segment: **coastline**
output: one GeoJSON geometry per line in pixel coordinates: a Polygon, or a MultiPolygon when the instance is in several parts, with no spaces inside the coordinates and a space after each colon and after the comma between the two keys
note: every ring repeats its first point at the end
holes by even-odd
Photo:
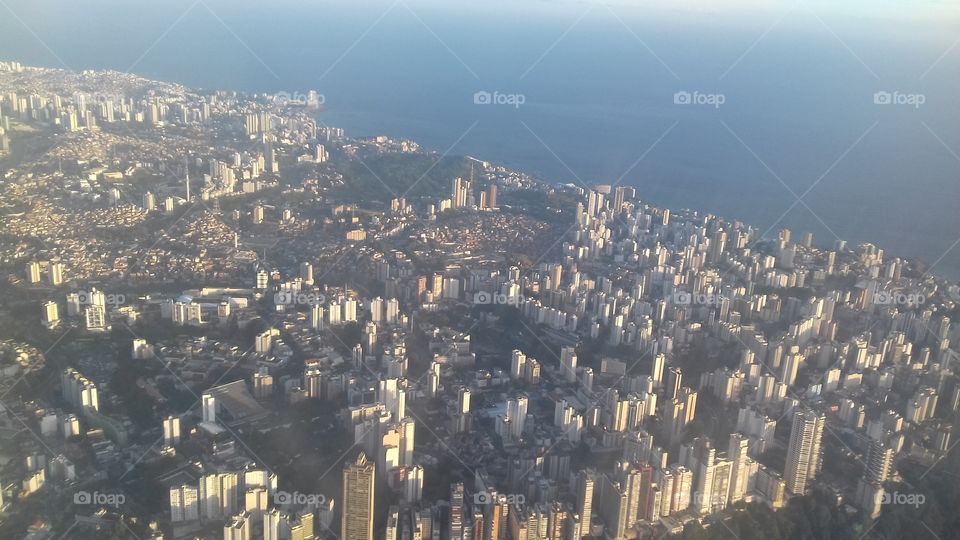
{"type": "MultiPolygon", "coordinates": [[[[205,96],[223,93],[249,99],[275,94],[228,90],[215,90],[190,87],[179,83],[159,80],[115,70],[85,70],[77,72],[64,69],[35,66],[21,66],[25,72],[33,72],[44,75],[68,75],[79,78],[116,78],[117,87],[121,82],[139,88],[143,91],[150,92],[160,91],[184,95],[205,96]]],[[[937,270],[935,266],[941,261],[927,261],[918,257],[903,257],[890,252],[881,245],[868,241],[850,245],[870,244],[884,250],[885,257],[895,257],[907,262],[927,279],[930,277],[948,284],[960,284],[960,276],[956,277],[937,270]],[[934,266],[933,274],[929,269],[934,266]]],[[[521,174],[540,183],[546,187],[578,184],[551,180],[538,173],[514,165],[502,165],[499,161],[485,159],[471,153],[460,154],[451,152],[450,155],[488,164],[521,174]]],[[[736,219],[694,208],[669,205],[644,197],[643,187],[633,186],[636,190],[641,201],[655,208],[666,209],[672,212],[695,212],[701,215],[714,215],[728,222],[742,222],[751,226],[756,226],[747,219],[736,219]]],[[[400,140],[415,140],[383,132],[369,135],[357,135],[348,132],[347,138],[357,140],[367,140],[379,136],[396,137],[400,140]]],[[[773,227],[758,242],[768,241],[776,238],[770,234],[784,227],[773,227]]],[[[440,155],[440,151],[431,147],[422,147],[426,153],[440,155]]],[[[310,114],[315,119],[320,117],[327,111],[321,110],[310,114]]],[[[117,92],[117,88],[111,88],[106,94],[117,92]]],[[[827,249],[821,241],[818,249],[827,249]]],[[[0,78],[10,72],[0,71],[0,78]]],[[[591,187],[605,184],[593,183],[591,187]]],[[[0,60],[0,62],[12,62],[9,60],[0,60]]],[[[960,303],[960,295],[955,299],[960,303]]]]}

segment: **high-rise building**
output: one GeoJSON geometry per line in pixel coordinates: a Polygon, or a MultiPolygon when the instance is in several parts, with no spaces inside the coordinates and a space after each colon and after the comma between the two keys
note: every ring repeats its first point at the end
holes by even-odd
{"type": "Polygon", "coordinates": [[[509,434],[515,440],[519,440],[526,429],[526,421],[528,405],[528,397],[525,395],[521,395],[507,400],[506,420],[509,422],[509,434]]]}
{"type": "Polygon", "coordinates": [[[684,466],[675,463],[670,469],[674,479],[671,507],[671,513],[676,513],[685,511],[689,508],[691,501],[691,495],[693,484],[693,471],[684,466]]]}
{"type": "Polygon", "coordinates": [[[677,367],[671,367],[668,371],[667,393],[666,397],[668,401],[679,397],[680,391],[682,384],[682,370],[677,367]]]}
{"type": "Polygon", "coordinates": [[[147,212],[152,212],[156,207],[156,198],[153,193],[148,191],[143,195],[142,200],[142,209],[147,212]]]}
{"type": "Polygon", "coordinates": [[[458,390],[458,405],[457,414],[454,420],[455,424],[455,432],[468,432],[471,427],[471,392],[469,388],[461,386],[458,390]]]}
{"type": "Polygon", "coordinates": [[[380,297],[374,297],[370,302],[369,307],[372,323],[378,323],[383,321],[384,315],[384,300],[380,297]]]}
{"type": "Polygon", "coordinates": [[[267,288],[269,286],[269,282],[270,276],[266,269],[262,267],[257,269],[255,284],[256,289],[262,290],[267,288]]]}
{"type": "Polygon", "coordinates": [[[313,271],[313,267],[311,263],[307,262],[300,262],[300,277],[302,281],[305,285],[312,286],[314,283],[313,271]]]}
{"type": "Polygon", "coordinates": [[[314,161],[319,164],[325,163],[328,159],[329,155],[323,144],[317,144],[315,150],[314,161]]]}
{"type": "Polygon", "coordinates": [[[342,310],[342,322],[353,322],[357,321],[357,300],[353,298],[348,298],[344,300],[342,310]]]}
{"type": "Polygon", "coordinates": [[[263,540],[280,540],[281,536],[281,515],[278,509],[273,508],[263,513],[263,540]]]}
{"type": "Polygon", "coordinates": [[[343,507],[340,540],[373,540],[375,484],[375,463],[368,460],[365,453],[361,452],[355,461],[346,465],[343,472],[343,507]]]}
{"type": "Polygon", "coordinates": [[[273,376],[269,373],[268,368],[264,365],[258,372],[254,374],[252,379],[253,385],[253,395],[255,399],[260,400],[268,399],[273,393],[273,376]]]}
{"type": "Polygon", "coordinates": [[[593,469],[585,469],[578,472],[577,477],[576,496],[577,510],[580,517],[581,536],[591,536],[591,532],[593,508],[593,502],[597,475],[593,469]]]}
{"type": "Polygon", "coordinates": [[[488,512],[486,517],[485,530],[487,531],[486,540],[509,540],[507,530],[508,530],[509,506],[505,495],[494,493],[488,508],[488,512]]]}
{"type": "MultiPolygon", "coordinates": [[[[709,439],[705,438],[694,439],[694,510],[701,515],[712,513],[714,505],[718,502],[713,498],[715,482],[717,478],[717,460],[715,451],[709,439]]],[[[726,504],[726,493],[722,503],[726,504]]]]}
{"type": "Polygon", "coordinates": [[[252,536],[252,524],[253,518],[248,512],[242,512],[231,517],[223,527],[223,536],[224,540],[250,540],[252,536]]]}
{"type": "Polygon", "coordinates": [[[406,474],[403,486],[404,500],[409,503],[414,504],[419,503],[422,499],[424,476],[424,470],[422,466],[418,465],[411,467],[405,467],[406,474]]]}
{"type": "Polygon", "coordinates": [[[451,208],[463,208],[467,206],[470,197],[471,185],[470,181],[457,177],[452,181],[451,198],[451,208]]]}
{"type": "Polygon", "coordinates": [[[400,440],[400,464],[406,466],[412,466],[415,446],[415,439],[416,423],[414,419],[408,417],[401,420],[399,424],[400,440]]]}
{"type": "Polygon", "coordinates": [[[268,504],[268,494],[267,490],[261,487],[253,487],[246,490],[243,500],[244,504],[243,506],[244,510],[251,514],[255,522],[260,520],[263,513],[267,510],[268,504]]]}
{"type": "Polygon", "coordinates": [[[512,351],[511,364],[511,378],[517,380],[523,378],[527,359],[525,354],[521,351],[516,349],[512,351]]]}
{"type": "Polygon", "coordinates": [[[43,304],[42,321],[45,327],[49,329],[55,328],[59,323],[59,312],[57,303],[53,301],[48,301],[43,304]]]}
{"type": "Polygon", "coordinates": [[[870,444],[867,456],[865,475],[868,482],[881,484],[885,482],[889,479],[892,469],[893,464],[894,450],[880,440],[873,440],[870,444]]]}
{"type": "Polygon", "coordinates": [[[620,462],[618,466],[617,475],[621,487],[626,497],[626,525],[629,529],[642,517],[642,511],[641,507],[642,499],[642,484],[641,473],[639,469],[631,464],[626,462],[620,462]]]}
{"type": "Polygon", "coordinates": [[[169,501],[171,512],[171,521],[175,522],[190,521],[198,520],[200,518],[198,497],[198,490],[196,486],[190,485],[180,485],[182,486],[171,487],[169,491],[169,501]]]}
{"type": "Polygon", "coordinates": [[[821,465],[821,452],[822,434],[825,422],[825,416],[811,411],[798,411],[794,412],[793,423],[786,461],[784,475],[787,490],[792,494],[801,495],[806,492],[809,480],[813,479],[819,472],[821,465]]]}
{"type": "Polygon", "coordinates": [[[199,501],[201,518],[209,519],[223,519],[236,513],[237,509],[238,475],[232,471],[223,473],[212,473],[201,477],[199,488],[199,501]]]}
{"type": "Polygon", "coordinates": [[[180,425],[180,418],[177,416],[167,416],[163,421],[163,432],[164,446],[173,447],[177,445],[180,441],[181,436],[180,425]]]}
{"type": "Polygon", "coordinates": [[[651,378],[655,389],[661,387],[663,382],[663,373],[666,360],[666,356],[662,353],[661,353],[654,356],[651,368],[651,378]]]}
{"type": "Polygon", "coordinates": [[[87,408],[95,411],[99,410],[98,390],[95,384],[73,368],[67,368],[61,375],[61,386],[64,399],[69,403],[84,412],[87,408]]]}
{"type": "Polygon", "coordinates": [[[465,489],[463,483],[455,483],[451,488],[449,518],[449,536],[450,540],[465,540],[463,536],[465,511],[464,502],[465,489]]]}
{"type": "Polygon", "coordinates": [[[628,506],[627,493],[617,482],[608,475],[600,475],[600,498],[599,513],[605,523],[607,536],[614,539],[625,538],[626,531],[628,526],[627,522],[628,506]]]}
{"type": "Polygon", "coordinates": [[[26,264],[26,275],[28,283],[32,284],[39,283],[41,278],[41,270],[39,262],[33,261],[26,264]]]}
{"type": "Polygon", "coordinates": [[[97,332],[102,332],[108,330],[106,319],[105,308],[100,305],[90,305],[84,310],[85,326],[88,331],[97,332]]]}
{"type": "Polygon", "coordinates": [[[214,424],[216,423],[216,399],[211,393],[204,393],[202,396],[202,421],[214,424]]]}
{"type": "Polygon", "coordinates": [[[685,425],[691,423],[695,418],[697,398],[698,393],[687,386],[681,390],[679,398],[684,402],[685,425]]]}
{"type": "Polygon", "coordinates": [[[311,304],[310,319],[310,325],[313,329],[320,330],[324,330],[324,320],[325,312],[324,308],[321,304],[317,303],[312,305],[311,304]]]}
{"type": "Polygon", "coordinates": [[[742,500],[747,492],[749,480],[749,459],[748,455],[749,447],[749,438],[740,433],[733,433],[730,435],[727,455],[731,462],[730,485],[728,500],[729,504],[742,500]]]}
{"type": "Polygon", "coordinates": [[[302,388],[305,392],[308,398],[315,399],[320,399],[321,397],[323,378],[321,371],[316,367],[310,367],[305,370],[303,377],[303,383],[302,388]]]}
{"type": "Polygon", "coordinates": [[[51,262],[48,268],[48,277],[50,284],[54,286],[60,286],[63,282],[64,265],[60,262],[51,262]]]}
{"type": "Polygon", "coordinates": [[[575,352],[575,347],[567,346],[561,349],[561,356],[560,361],[561,376],[565,382],[570,383],[576,382],[577,356],[575,352]]]}
{"type": "Polygon", "coordinates": [[[399,322],[400,314],[400,308],[399,301],[395,298],[391,298],[386,301],[384,320],[389,324],[396,324],[399,322]]]}
{"type": "Polygon", "coordinates": [[[562,264],[555,263],[555,264],[550,265],[550,274],[551,288],[555,290],[559,289],[561,285],[563,268],[562,264]]]}

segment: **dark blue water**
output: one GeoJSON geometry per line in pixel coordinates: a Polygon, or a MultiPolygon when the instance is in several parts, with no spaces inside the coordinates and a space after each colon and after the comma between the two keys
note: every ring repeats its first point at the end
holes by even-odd
{"type": "Polygon", "coordinates": [[[384,134],[409,137],[435,149],[500,162],[557,181],[631,184],[655,204],[700,209],[767,228],[814,232],[818,244],[830,245],[837,236],[853,243],[872,241],[893,254],[937,262],[935,272],[960,278],[960,245],[949,251],[960,237],[960,45],[960,21],[928,8],[903,8],[909,17],[893,18],[866,6],[848,10],[872,13],[865,18],[834,12],[817,3],[785,12],[794,2],[775,2],[770,10],[721,9],[708,13],[594,5],[577,2],[451,0],[447,2],[236,1],[100,1],[95,6],[46,0],[5,0],[11,11],[0,5],[0,58],[53,67],[117,69],[202,88],[297,92],[315,88],[325,95],[328,110],[320,120],[358,135],[384,134]],[[479,90],[524,94],[522,107],[473,105],[473,93],[479,90]],[[673,94],[679,91],[724,94],[722,107],[674,105],[673,94]],[[921,107],[875,105],[873,93],[884,90],[925,96],[921,107]]]}

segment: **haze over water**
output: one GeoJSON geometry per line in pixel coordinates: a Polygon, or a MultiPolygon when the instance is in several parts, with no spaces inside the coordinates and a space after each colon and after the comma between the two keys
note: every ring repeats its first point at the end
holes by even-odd
{"type": "Polygon", "coordinates": [[[409,136],[430,148],[506,164],[557,182],[634,184],[643,198],[667,207],[686,207],[745,221],[771,234],[781,228],[814,232],[818,245],[832,245],[835,234],[853,244],[870,241],[894,255],[922,258],[942,275],[960,278],[960,45],[960,18],[936,2],[851,2],[850,9],[873,14],[859,19],[819,2],[744,1],[728,7],[700,8],[725,2],[682,2],[674,9],[527,0],[511,2],[390,2],[238,1],[100,2],[93,6],[44,0],[8,1],[0,10],[0,58],[32,65],[81,69],[114,69],[200,88],[292,93],[315,89],[325,95],[327,110],[319,119],[356,135],[409,136]],[[522,106],[474,104],[476,91],[524,95],[522,106]],[[875,92],[923,95],[922,106],[875,104],[875,92]],[[676,92],[723,95],[721,106],[675,104],[676,92]]]}

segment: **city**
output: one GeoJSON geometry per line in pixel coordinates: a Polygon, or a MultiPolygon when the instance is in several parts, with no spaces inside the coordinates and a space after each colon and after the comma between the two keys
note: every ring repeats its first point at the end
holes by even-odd
{"type": "MultiPolygon", "coordinates": [[[[764,228],[698,210],[655,206],[635,185],[554,181],[491,161],[438,151],[407,138],[355,135],[324,122],[325,96],[317,89],[270,93],[196,89],[116,71],[37,67],[0,60],[0,268],[0,538],[440,540],[538,540],[708,538],[947,538],[957,534],[960,462],[952,432],[960,416],[960,284],[937,274],[937,264],[885,251],[884,247],[774,225],[764,228]]],[[[504,97],[486,92],[483,105],[504,97]]]]}

